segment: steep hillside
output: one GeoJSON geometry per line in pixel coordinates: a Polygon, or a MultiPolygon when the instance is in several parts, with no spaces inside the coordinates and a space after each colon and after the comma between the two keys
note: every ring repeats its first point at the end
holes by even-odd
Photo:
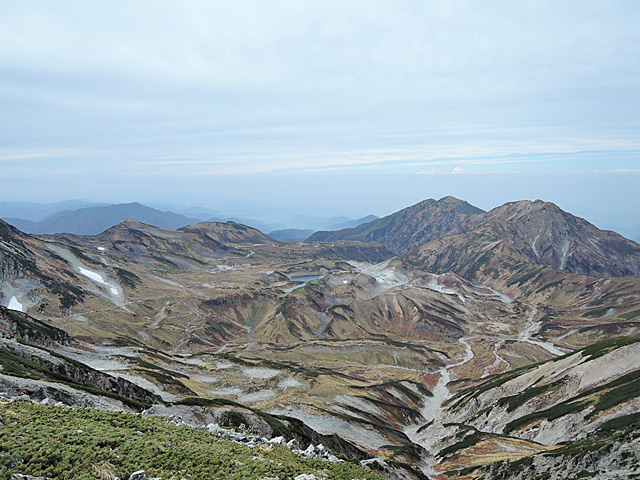
{"type": "Polygon", "coordinates": [[[82,286],[82,282],[70,265],[53,250],[49,248],[49,244],[35,237],[21,232],[12,226],[0,221],[0,291],[2,295],[2,304],[18,310],[25,310],[37,305],[43,299],[31,293],[40,289],[48,291],[50,301],[56,304],[57,309],[67,309],[81,301],[89,294],[82,286]]]}
{"type": "Polygon", "coordinates": [[[515,249],[528,259],[530,263],[548,265],[563,271],[594,276],[616,276],[640,274],[640,245],[614,232],[601,230],[583,219],[567,213],[552,203],[537,200],[508,203],[492,210],[483,216],[487,222],[500,221],[511,237],[504,239],[511,242],[515,249]]]}
{"type": "Polygon", "coordinates": [[[478,267],[491,263],[493,255],[500,262],[524,262],[537,265],[545,265],[571,273],[607,277],[640,274],[640,245],[613,232],[600,230],[585,220],[565,212],[554,204],[538,200],[513,202],[485,212],[451,196],[438,200],[427,200],[386,217],[354,228],[331,232],[317,232],[308,238],[307,242],[332,242],[346,239],[379,242],[397,254],[406,254],[410,261],[436,273],[453,271],[472,279],[478,267]]]}
{"type": "Polygon", "coordinates": [[[535,455],[533,459],[517,462],[512,469],[502,464],[480,469],[474,473],[493,472],[487,478],[502,478],[492,474],[512,471],[508,478],[515,478],[520,468],[526,468],[528,474],[517,478],[531,478],[544,472],[558,474],[558,458],[562,458],[565,473],[553,478],[574,478],[604,473],[601,469],[614,471],[632,465],[637,466],[640,455],[637,450],[632,456],[617,457],[613,452],[621,447],[621,440],[633,431],[636,437],[640,429],[640,344],[638,339],[620,336],[542,364],[528,366],[497,376],[490,377],[482,383],[474,382],[451,399],[439,417],[419,431],[418,441],[434,454],[437,471],[470,472],[476,467],[491,464],[499,460],[505,462],[535,455]]]}
{"type": "Polygon", "coordinates": [[[484,213],[483,211],[461,200],[451,197],[445,197],[439,200],[429,199],[390,215],[361,225],[357,227],[333,232],[317,232],[308,238],[307,242],[331,242],[343,240],[375,241],[381,243],[398,255],[431,240],[459,231],[465,227],[473,216],[484,213]]]}
{"type": "Polygon", "coordinates": [[[128,220],[135,221],[167,229],[174,229],[196,223],[196,220],[171,212],[161,211],[136,203],[123,204],[82,208],[76,210],[59,212],[41,221],[33,222],[12,218],[10,222],[24,232],[35,234],[69,233],[83,235],[96,235],[113,226],[128,220]]]}
{"type": "Polygon", "coordinates": [[[0,339],[0,382],[3,386],[5,395],[14,396],[27,393],[40,400],[47,398],[57,401],[73,402],[87,406],[100,405],[114,409],[133,409],[138,410],[153,403],[160,401],[159,397],[131,382],[123,378],[118,378],[92,368],[55,351],[70,346],[71,338],[63,331],[26,315],[0,307],[0,331],[3,335],[0,339]]]}
{"type": "Polygon", "coordinates": [[[541,202],[518,202],[493,210],[482,217],[488,220],[472,230],[432,240],[409,252],[405,256],[411,263],[434,273],[453,271],[465,277],[480,280],[484,277],[509,278],[509,269],[523,264],[548,266],[571,273],[603,277],[634,275],[640,273],[640,245],[613,232],[599,230],[584,220],[564,212],[554,205],[541,202]]]}

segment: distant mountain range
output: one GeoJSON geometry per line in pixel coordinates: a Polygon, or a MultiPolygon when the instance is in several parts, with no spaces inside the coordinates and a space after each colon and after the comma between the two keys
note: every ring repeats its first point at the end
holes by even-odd
{"type": "Polygon", "coordinates": [[[108,205],[103,203],[98,203],[79,200],[69,200],[47,204],[28,202],[12,202],[6,201],[0,202],[0,218],[4,219],[8,218],[21,219],[37,222],[57,213],[64,211],[69,211],[83,208],[108,205]]]}
{"type": "Polygon", "coordinates": [[[113,226],[128,220],[135,221],[167,229],[176,229],[188,225],[198,223],[198,220],[171,212],[164,212],[134,202],[125,204],[91,207],[74,210],[59,212],[43,220],[36,222],[14,218],[3,219],[25,233],[39,234],[69,233],[83,235],[96,235],[113,226]]]}
{"type": "Polygon", "coordinates": [[[63,202],[44,204],[21,202],[0,202],[0,218],[23,232],[33,234],[45,234],[68,233],[83,235],[95,235],[126,220],[149,224],[161,228],[174,229],[204,221],[222,223],[230,221],[252,227],[264,232],[277,232],[273,238],[282,241],[305,239],[319,228],[334,230],[356,226],[378,218],[372,215],[354,220],[344,217],[306,218],[299,217],[296,221],[305,224],[314,224],[315,228],[293,229],[282,223],[264,221],[249,217],[223,215],[202,207],[194,207],[178,210],[167,210],[146,206],[136,202],[116,205],[89,203],[91,202],[73,200],[63,202]]]}
{"type": "Polygon", "coordinates": [[[330,226],[326,229],[330,231],[334,230],[338,230],[357,227],[360,225],[373,221],[378,219],[379,217],[372,215],[367,215],[367,216],[353,220],[350,220],[336,224],[330,226]]]}
{"type": "Polygon", "coordinates": [[[300,241],[305,239],[311,235],[315,232],[314,230],[298,229],[283,229],[281,230],[276,230],[269,233],[269,237],[282,242],[300,241]]]}

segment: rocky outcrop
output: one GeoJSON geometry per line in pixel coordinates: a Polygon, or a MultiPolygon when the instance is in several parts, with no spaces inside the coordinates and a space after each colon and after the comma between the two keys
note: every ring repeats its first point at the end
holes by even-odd
{"type": "Polygon", "coordinates": [[[64,345],[69,345],[72,339],[65,331],[49,325],[20,312],[9,310],[4,307],[0,306],[0,332],[5,336],[19,338],[28,343],[33,343],[45,346],[64,345]]]}
{"type": "Polygon", "coordinates": [[[348,459],[361,460],[371,458],[371,455],[361,450],[349,442],[336,435],[322,435],[298,419],[282,415],[270,415],[238,404],[234,407],[226,406],[202,406],[184,405],[179,403],[171,405],[155,405],[143,412],[144,415],[158,415],[171,418],[174,424],[198,428],[204,424],[211,432],[224,436],[228,439],[243,443],[266,444],[286,444],[289,449],[304,451],[312,447],[308,453],[315,453],[324,458],[326,451],[348,459]],[[242,420],[241,429],[246,431],[240,432],[219,426],[228,416],[229,411],[242,420]],[[324,446],[316,452],[318,444],[324,446]]]}
{"type": "MultiPolygon", "coordinates": [[[[0,339],[0,352],[9,352],[9,355],[4,354],[2,362],[8,362],[3,371],[9,374],[16,374],[22,376],[29,375],[36,378],[62,383],[71,386],[76,389],[86,389],[98,395],[106,395],[126,402],[131,401],[129,405],[140,408],[141,404],[150,404],[162,402],[160,397],[123,378],[117,378],[94,369],[80,362],[65,357],[55,352],[18,342],[14,339],[0,339]],[[22,362],[20,358],[27,362],[22,362]]],[[[50,388],[55,389],[53,384],[50,388]]]]}

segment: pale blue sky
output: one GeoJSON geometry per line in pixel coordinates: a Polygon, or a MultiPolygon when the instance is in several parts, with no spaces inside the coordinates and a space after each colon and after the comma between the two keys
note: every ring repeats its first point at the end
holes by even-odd
{"type": "MultiPolygon", "coordinates": [[[[176,204],[215,203],[224,197],[264,204],[302,206],[286,193],[306,184],[306,192],[328,191],[331,184],[349,184],[353,190],[348,203],[314,201],[346,214],[389,213],[374,198],[426,198],[443,187],[486,208],[517,195],[552,199],[553,193],[532,179],[580,175],[596,186],[602,177],[606,208],[623,209],[631,224],[639,215],[640,189],[620,190],[640,181],[640,8],[637,1],[332,1],[153,1],[0,1],[0,199],[45,201],[78,198],[100,201],[165,201],[169,189],[176,204]],[[396,192],[371,192],[384,182],[361,180],[370,175],[415,175],[423,178],[388,182],[396,192]]],[[[584,194],[584,188],[569,185],[556,195],[570,200],[584,194]]]]}

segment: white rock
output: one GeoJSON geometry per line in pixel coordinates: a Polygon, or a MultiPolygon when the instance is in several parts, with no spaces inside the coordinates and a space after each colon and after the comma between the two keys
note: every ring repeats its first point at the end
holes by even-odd
{"type": "Polygon", "coordinates": [[[275,437],[269,440],[270,443],[274,444],[287,445],[287,443],[284,437],[282,436],[277,436],[279,437],[275,437]]]}

